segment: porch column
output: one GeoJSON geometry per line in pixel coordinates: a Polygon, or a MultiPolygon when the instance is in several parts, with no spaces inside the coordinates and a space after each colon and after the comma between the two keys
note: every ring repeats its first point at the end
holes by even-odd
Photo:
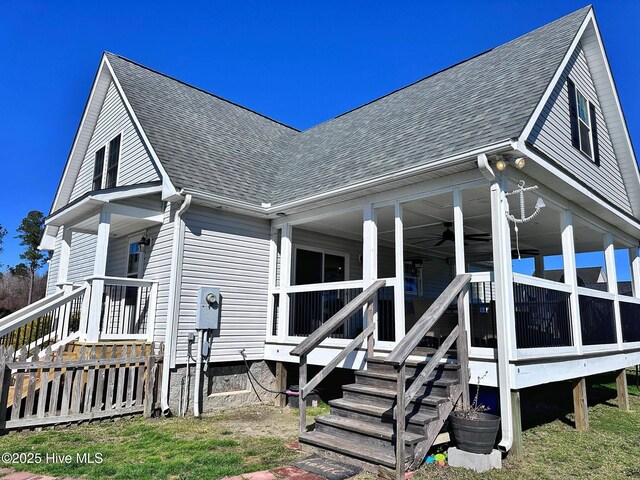
{"type": "Polygon", "coordinates": [[[63,227],[62,241],[60,245],[59,255],[58,270],[56,284],[58,291],[66,291],[70,290],[70,285],[67,285],[69,265],[72,236],[72,230],[68,227],[63,227]]]}
{"type": "Polygon", "coordinates": [[[561,230],[562,244],[563,264],[565,283],[571,287],[570,302],[573,343],[578,353],[582,353],[582,347],[581,326],[578,294],[577,287],[578,286],[573,228],[573,216],[571,210],[565,210],[561,217],[561,230]]]}
{"type": "Polygon", "coordinates": [[[542,254],[538,254],[534,256],[535,267],[534,276],[540,278],[544,278],[544,273],[545,269],[544,264],[544,257],[542,254]]]}
{"type": "Polygon", "coordinates": [[[621,322],[620,306],[617,298],[618,290],[615,256],[615,248],[613,236],[610,231],[603,235],[606,271],[607,277],[608,291],[616,296],[614,303],[614,310],[617,342],[620,349],[622,349],[623,341],[621,322]]]}
{"type": "Polygon", "coordinates": [[[499,446],[507,451],[512,446],[513,436],[510,365],[510,360],[514,355],[514,320],[513,279],[511,257],[511,245],[510,232],[507,218],[508,204],[505,194],[506,179],[498,179],[491,184],[491,209],[495,291],[496,297],[496,319],[498,366],[498,382],[501,413],[502,439],[499,446]]]}
{"type": "Polygon", "coordinates": [[[291,284],[292,247],[292,226],[288,223],[282,224],[281,241],[280,288],[278,326],[277,336],[279,342],[284,342],[289,333],[289,317],[290,299],[287,291],[291,284]]]}
{"type": "Polygon", "coordinates": [[[405,306],[404,283],[404,254],[403,247],[404,243],[403,236],[403,230],[402,205],[399,201],[395,201],[395,270],[396,284],[394,288],[395,338],[396,342],[400,341],[405,335],[405,306]]]}
{"type": "Polygon", "coordinates": [[[640,257],[638,253],[638,246],[628,249],[631,268],[631,276],[633,292],[633,296],[636,298],[640,298],[640,257]]]}
{"type": "MultiPolygon", "coordinates": [[[[111,216],[111,211],[108,205],[104,205],[101,211],[100,215],[97,236],[95,258],[93,275],[99,277],[105,276],[109,241],[111,216]]],[[[100,279],[93,279],[92,284],[90,306],[88,316],[88,321],[86,330],[86,341],[91,342],[97,342],[99,338],[100,320],[103,301],[104,285],[104,280],[100,279]]]]}
{"type": "MultiPolygon", "coordinates": [[[[363,281],[365,290],[369,286],[376,280],[378,275],[377,268],[378,264],[377,257],[377,231],[376,214],[372,204],[368,202],[364,204],[363,217],[363,281]]],[[[375,296],[370,310],[365,307],[366,326],[377,319],[377,302],[375,296]]],[[[378,341],[378,329],[376,328],[373,334],[374,341],[378,341]]]]}

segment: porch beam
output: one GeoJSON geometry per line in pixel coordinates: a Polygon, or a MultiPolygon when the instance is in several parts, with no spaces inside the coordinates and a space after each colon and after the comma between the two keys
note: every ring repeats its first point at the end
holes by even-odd
{"type": "MultiPolygon", "coordinates": [[[[605,256],[605,261],[608,289],[609,292],[617,296],[618,292],[618,287],[616,267],[615,256],[615,249],[614,238],[611,232],[608,232],[603,235],[603,240],[605,256]]],[[[616,330],[616,335],[618,346],[622,350],[623,343],[620,307],[617,297],[614,301],[614,311],[616,330]]]]}
{"type": "MultiPolygon", "coordinates": [[[[96,244],[95,258],[94,263],[94,276],[100,277],[104,277],[106,273],[107,258],[111,220],[111,213],[109,209],[103,208],[100,213],[96,244]]],[[[85,331],[86,333],[86,341],[91,342],[97,342],[99,338],[100,321],[105,281],[102,279],[94,279],[92,283],[91,297],[88,315],[88,320],[85,331]]]]}
{"type": "Polygon", "coordinates": [[[72,230],[68,227],[63,227],[62,240],[60,244],[58,268],[58,272],[56,284],[59,290],[64,291],[68,280],[68,275],[70,256],[72,237],[72,230]]]}
{"type": "Polygon", "coordinates": [[[628,249],[631,268],[631,276],[633,292],[633,296],[636,298],[640,298],[640,257],[638,251],[638,246],[628,249]]]}
{"type": "Polygon", "coordinates": [[[159,223],[163,223],[164,216],[163,212],[121,204],[110,203],[104,206],[112,215],[117,215],[146,220],[152,222],[159,223]]]}
{"type": "Polygon", "coordinates": [[[283,342],[288,335],[288,326],[290,302],[289,295],[286,290],[291,284],[292,254],[292,227],[288,223],[282,224],[281,243],[281,252],[280,279],[281,291],[279,299],[278,330],[277,334],[279,342],[283,342]]]}
{"type": "Polygon", "coordinates": [[[396,342],[400,341],[405,334],[405,309],[404,286],[404,243],[403,206],[398,200],[395,203],[395,271],[396,283],[394,287],[394,302],[395,324],[395,334],[394,338],[396,342]]]}
{"type": "Polygon", "coordinates": [[[571,287],[570,304],[573,342],[578,354],[582,353],[582,344],[580,314],[579,305],[577,273],[575,251],[573,228],[573,214],[571,210],[565,210],[561,215],[560,221],[562,244],[563,264],[565,283],[571,287]]]}

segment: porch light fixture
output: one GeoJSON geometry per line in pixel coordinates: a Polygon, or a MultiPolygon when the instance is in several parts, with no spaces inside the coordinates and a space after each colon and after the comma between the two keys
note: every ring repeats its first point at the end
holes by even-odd
{"type": "Polygon", "coordinates": [[[139,241],[137,242],[140,248],[141,253],[142,252],[145,252],[147,246],[149,246],[151,241],[150,238],[146,237],[146,235],[143,235],[139,241]]]}
{"type": "MultiPolygon", "coordinates": [[[[514,166],[518,169],[521,169],[525,167],[526,161],[524,157],[519,157],[513,161],[514,166]]],[[[505,170],[509,162],[510,161],[503,159],[501,159],[496,162],[496,166],[497,170],[501,171],[505,170]]]]}

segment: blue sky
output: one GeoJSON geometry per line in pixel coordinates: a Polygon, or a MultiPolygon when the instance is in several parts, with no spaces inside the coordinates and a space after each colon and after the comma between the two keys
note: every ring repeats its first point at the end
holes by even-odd
{"type": "MultiPolygon", "coordinates": [[[[0,129],[4,135],[0,158],[4,186],[0,191],[0,223],[9,231],[0,260],[5,266],[17,263],[20,247],[14,238],[16,227],[29,210],[37,209],[48,213],[103,50],[112,51],[296,127],[304,129],[485,50],[501,44],[585,5],[584,1],[444,2],[285,2],[133,2],[0,0],[0,129]]],[[[640,1],[595,1],[596,12],[633,141],[640,142],[640,49],[640,1]]]]}

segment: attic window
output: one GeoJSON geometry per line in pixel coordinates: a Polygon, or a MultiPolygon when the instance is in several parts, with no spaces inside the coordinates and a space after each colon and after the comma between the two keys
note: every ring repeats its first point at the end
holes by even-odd
{"type": "Polygon", "coordinates": [[[105,151],[105,147],[103,147],[97,151],[95,155],[94,172],[93,177],[92,190],[100,190],[102,187],[102,182],[104,166],[105,151]]]}
{"type": "Polygon", "coordinates": [[[583,93],[577,89],[574,83],[569,78],[568,81],[569,106],[571,123],[571,136],[573,146],[592,160],[598,167],[600,163],[599,154],[595,105],[589,101],[583,93]]]}
{"type": "Polygon", "coordinates": [[[112,188],[116,186],[118,170],[118,166],[120,153],[120,144],[121,136],[119,135],[111,140],[109,144],[109,149],[105,188],[112,188]]]}

